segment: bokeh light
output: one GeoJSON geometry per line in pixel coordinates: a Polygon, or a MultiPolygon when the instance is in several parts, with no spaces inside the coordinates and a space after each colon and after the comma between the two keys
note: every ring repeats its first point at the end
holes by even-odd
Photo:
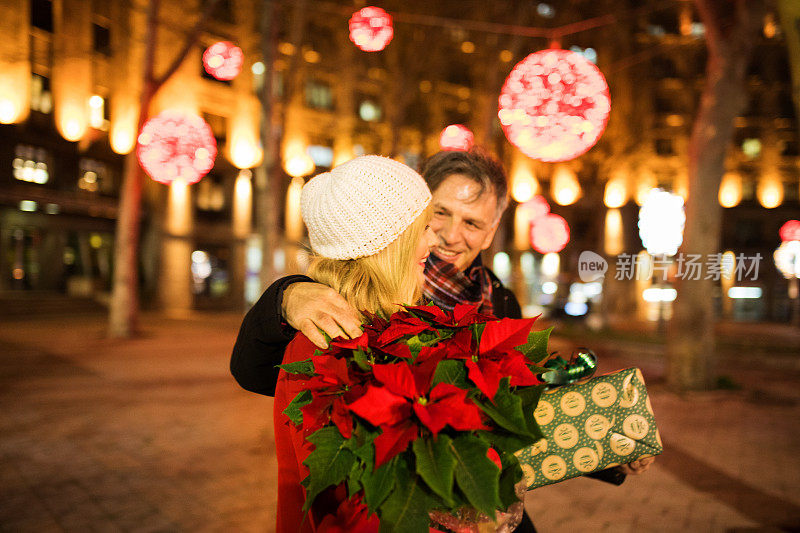
{"type": "Polygon", "coordinates": [[[605,129],[610,110],[610,97],[605,79],[597,67],[581,55],[567,50],[550,49],[533,53],[516,65],[507,78],[500,95],[498,116],[508,140],[529,157],[548,162],[566,161],[575,158],[589,150],[597,141],[605,129]]]}
{"type": "Polygon", "coordinates": [[[559,252],[564,248],[569,241],[570,237],[570,232],[568,224],[564,218],[553,213],[549,213],[536,219],[533,223],[531,229],[531,245],[537,251],[544,254],[559,252]]]}
{"type": "Polygon", "coordinates": [[[392,39],[393,35],[393,28],[391,16],[381,8],[373,6],[369,6],[363,8],[352,15],[349,21],[349,36],[351,41],[361,50],[367,52],[382,51],[392,39]]]}
{"type": "Polygon", "coordinates": [[[196,183],[212,169],[217,152],[217,145],[210,126],[200,117],[167,110],[146,122],[138,139],[136,154],[142,167],[152,179],[165,184],[169,184],[176,180],[182,180],[189,184],[196,183]]]}
{"type": "Polygon", "coordinates": [[[444,128],[440,135],[439,143],[442,150],[457,150],[464,151],[468,150],[473,146],[474,140],[474,135],[468,128],[460,124],[453,124],[444,128]]]}
{"type": "Polygon", "coordinates": [[[244,60],[244,55],[241,48],[228,41],[221,41],[212,45],[206,49],[203,55],[203,64],[206,71],[212,76],[217,79],[226,81],[234,79],[240,72],[242,68],[244,60]]]}

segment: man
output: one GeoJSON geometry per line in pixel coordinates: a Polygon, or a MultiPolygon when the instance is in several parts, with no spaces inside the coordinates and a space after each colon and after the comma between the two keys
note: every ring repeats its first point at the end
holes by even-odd
{"type": "MultiPolygon", "coordinates": [[[[421,172],[431,190],[434,214],[430,225],[438,239],[426,264],[424,295],[440,307],[451,309],[458,303],[477,304],[482,312],[489,312],[500,318],[521,318],[521,310],[516,298],[481,261],[480,253],[490,246],[508,202],[507,180],[501,165],[484,152],[441,151],[426,161],[421,172]]],[[[243,388],[260,394],[273,395],[283,351],[297,330],[302,331],[313,343],[322,348],[328,347],[321,330],[332,338],[339,336],[353,338],[361,335],[359,316],[336,291],[302,276],[290,276],[274,282],[244,318],[231,359],[231,372],[243,388]]],[[[628,473],[637,473],[647,468],[649,460],[596,473],[591,476],[619,485],[628,473]]],[[[526,515],[517,531],[525,532],[536,531],[526,515]]]]}

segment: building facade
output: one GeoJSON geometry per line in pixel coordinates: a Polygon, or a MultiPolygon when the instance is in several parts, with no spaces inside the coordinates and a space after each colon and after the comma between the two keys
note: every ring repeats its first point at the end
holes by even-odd
{"type": "MultiPolygon", "coordinates": [[[[512,202],[488,257],[532,312],[563,310],[565,301],[585,314],[602,297],[609,313],[654,318],[653,305],[641,295],[655,280],[607,280],[601,293],[579,286],[578,257],[587,249],[606,257],[612,274],[620,255],[638,256],[644,249],[636,227],[640,201],[653,186],[686,195],[688,141],[703,85],[705,62],[704,30],[688,0],[648,8],[639,2],[517,2],[497,7],[478,2],[386,2],[380,5],[394,15],[394,38],[382,52],[361,52],[349,39],[346,22],[362,4],[342,1],[278,2],[273,21],[277,36],[262,43],[260,1],[224,0],[175,75],[161,88],[150,114],[174,108],[203,116],[213,130],[220,150],[213,170],[197,184],[184,189],[147,181],[141,250],[142,289],[149,301],[177,311],[195,308],[238,308],[258,296],[264,281],[257,275],[267,261],[276,273],[302,268],[299,188],[307,177],[360,154],[375,153],[395,157],[414,167],[439,149],[440,134],[447,125],[463,124],[507,165],[517,201],[538,192],[570,223],[571,239],[554,262],[530,248],[512,202]],[[613,110],[604,136],[587,154],[560,165],[529,160],[506,141],[497,119],[497,97],[507,74],[524,56],[552,44],[543,30],[612,13],[618,17],[610,24],[560,36],[560,47],[577,51],[598,65],[609,83],[613,110]],[[273,50],[272,123],[280,138],[276,165],[261,168],[259,92],[264,89],[264,51],[273,50]],[[221,82],[204,73],[201,57],[203,48],[219,40],[233,40],[246,54],[242,73],[231,82],[221,82]],[[277,249],[258,257],[268,213],[259,212],[258,183],[268,172],[273,178],[273,209],[279,209],[277,249]]],[[[113,266],[113,235],[124,162],[133,149],[144,45],[146,1],[108,2],[81,0],[2,0],[11,15],[0,22],[9,38],[0,65],[0,270],[0,290],[44,290],[103,296],[109,291],[113,266]]],[[[781,223],[798,215],[798,123],[793,111],[786,47],[774,14],[768,14],[748,80],[749,106],[737,120],[719,198],[707,199],[724,205],[721,250],[763,258],[757,281],[760,298],[730,299],[724,280],[720,281],[720,313],[737,319],[788,320],[786,284],[771,262],[781,223]]],[[[156,72],[166,69],[201,9],[200,2],[163,1],[159,23],[156,72]]]]}

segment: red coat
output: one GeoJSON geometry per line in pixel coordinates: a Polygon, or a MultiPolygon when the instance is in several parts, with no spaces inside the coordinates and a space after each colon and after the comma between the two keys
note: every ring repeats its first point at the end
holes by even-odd
{"type": "MultiPolygon", "coordinates": [[[[275,392],[274,411],[274,432],[278,465],[278,493],[276,533],[312,533],[316,531],[316,525],[311,513],[306,514],[302,510],[305,500],[305,490],[300,483],[308,474],[308,470],[302,463],[309,455],[312,445],[305,441],[302,430],[295,427],[283,412],[296,395],[304,389],[306,380],[280,370],[275,392]]],[[[298,333],[286,348],[283,363],[302,361],[312,356],[316,348],[302,333],[298,333]]]]}

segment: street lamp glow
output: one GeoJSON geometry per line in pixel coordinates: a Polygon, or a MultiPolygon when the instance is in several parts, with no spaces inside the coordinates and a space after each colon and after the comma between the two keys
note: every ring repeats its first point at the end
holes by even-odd
{"type": "Polygon", "coordinates": [[[651,255],[675,255],[682,242],[684,225],[685,225],[684,200],[681,196],[667,192],[661,189],[653,189],[639,211],[639,234],[644,246],[651,255]]]}

